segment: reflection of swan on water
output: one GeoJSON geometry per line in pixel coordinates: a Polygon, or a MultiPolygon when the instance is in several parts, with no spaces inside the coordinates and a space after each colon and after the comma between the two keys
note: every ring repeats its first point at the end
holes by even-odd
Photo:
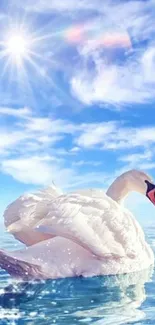
{"type": "Polygon", "coordinates": [[[5,289],[3,295],[0,295],[0,306],[8,309],[12,306],[18,310],[18,314],[22,314],[24,311],[25,318],[28,314],[29,320],[32,310],[35,311],[32,315],[32,324],[39,324],[36,322],[40,321],[41,315],[40,311],[44,311],[46,317],[43,321],[44,325],[49,324],[52,318],[53,321],[59,314],[59,319],[58,324],[67,323],[78,324],[80,319],[84,321],[90,319],[90,323],[110,325],[113,324],[119,325],[131,321],[140,321],[145,317],[145,313],[141,310],[138,309],[145,300],[146,296],[145,291],[145,287],[146,283],[151,281],[153,267],[136,273],[130,273],[123,275],[107,276],[88,278],[70,278],[64,279],[29,282],[18,282],[13,280],[11,285],[5,289]]]}
{"type": "Polygon", "coordinates": [[[86,276],[116,274],[135,272],[149,267],[154,261],[154,256],[150,247],[147,243],[142,229],[131,213],[121,205],[123,198],[131,191],[137,191],[145,195],[155,204],[155,186],[152,182],[151,178],[143,172],[133,170],[123,174],[115,180],[108,190],[106,194],[101,190],[83,190],[73,193],[64,195],[54,187],[50,188],[35,195],[27,195],[19,198],[9,206],[4,215],[6,227],[17,239],[25,243],[28,247],[22,250],[6,253],[8,252],[0,251],[0,266],[5,269],[11,274],[16,276],[40,278],[53,278],[79,276],[81,275],[86,276]]]}
{"type": "Polygon", "coordinates": [[[108,325],[116,324],[114,325],[123,325],[127,323],[132,321],[137,322],[145,318],[145,312],[139,309],[142,304],[146,298],[145,286],[147,282],[151,282],[151,278],[153,273],[153,267],[149,267],[151,268],[135,273],[130,273],[122,275],[112,276],[108,276],[101,278],[101,289],[98,293],[98,298],[100,302],[98,306],[94,300],[95,307],[90,310],[80,311],[76,311],[73,316],[79,317],[83,316],[88,317],[92,319],[95,318],[100,319],[94,323],[97,325],[103,324],[108,325]]]}

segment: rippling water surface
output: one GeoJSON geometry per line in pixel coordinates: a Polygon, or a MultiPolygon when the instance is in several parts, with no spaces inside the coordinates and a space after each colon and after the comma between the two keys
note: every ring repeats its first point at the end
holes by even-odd
{"type": "MultiPolygon", "coordinates": [[[[0,269],[0,325],[12,324],[27,325],[65,324],[69,325],[80,324],[112,325],[129,324],[155,324],[155,278],[154,269],[150,269],[139,273],[117,276],[108,276],[89,278],[77,278],[57,280],[55,281],[49,280],[45,282],[21,282],[13,280],[6,272],[0,269]]],[[[5,248],[9,250],[17,248],[15,240],[9,235],[4,233],[1,237],[1,247],[5,248]]],[[[152,247],[155,245],[155,228],[145,230],[152,247]]]]}

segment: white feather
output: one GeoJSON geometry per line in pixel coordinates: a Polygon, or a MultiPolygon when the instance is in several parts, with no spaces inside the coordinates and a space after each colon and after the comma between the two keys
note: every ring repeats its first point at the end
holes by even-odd
{"type": "Polygon", "coordinates": [[[91,191],[92,195],[88,192],[89,196],[76,193],[60,196],[53,200],[49,206],[49,211],[45,217],[39,222],[35,228],[36,230],[50,234],[68,238],[75,242],[100,258],[104,257],[111,258],[111,257],[120,258],[125,257],[134,258],[145,250],[145,239],[143,231],[133,216],[129,211],[122,207],[110,198],[102,191],[102,198],[99,190],[99,197],[96,189],[95,191],[91,191]]]}
{"type": "Polygon", "coordinates": [[[62,194],[62,191],[54,186],[52,186],[33,194],[26,194],[20,197],[8,206],[4,213],[4,222],[6,227],[8,231],[14,235],[16,239],[20,240],[28,246],[32,244],[42,240],[42,239],[46,239],[46,236],[42,236],[34,232],[33,228],[37,222],[38,222],[48,214],[50,204],[53,199],[62,194]]]}

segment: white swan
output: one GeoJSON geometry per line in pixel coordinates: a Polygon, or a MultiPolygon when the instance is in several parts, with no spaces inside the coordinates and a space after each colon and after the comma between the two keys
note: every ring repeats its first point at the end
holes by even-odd
{"type": "Polygon", "coordinates": [[[116,179],[105,194],[102,190],[83,190],[67,194],[62,194],[53,187],[36,195],[29,195],[21,197],[9,206],[4,214],[5,224],[8,229],[15,237],[29,246],[22,250],[7,253],[3,251],[0,252],[0,266],[5,269],[11,274],[16,276],[40,278],[53,278],[77,276],[86,276],[128,273],[142,270],[147,268],[154,263],[154,254],[147,242],[142,229],[131,213],[121,205],[123,198],[131,191],[137,191],[145,195],[155,204],[155,186],[152,182],[151,178],[143,172],[133,170],[123,174],[116,179]]]}

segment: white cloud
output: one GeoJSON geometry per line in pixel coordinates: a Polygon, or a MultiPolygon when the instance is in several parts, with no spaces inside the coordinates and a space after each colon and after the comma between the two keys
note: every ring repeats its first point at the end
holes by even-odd
{"type": "Polygon", "coordinates": [[[43,157],[35,156],[31,156],[33,157],[24,158],[8,159],[3,161],[1,166],[4,173],[11,175],[14,179],[27,184],[31,184],[40,185],[44,186],[52,184],[53,180],[57,186],[59,186],[65,189],[73,189],[77,187],[90,186],[95,183],[99,186],[106,183],[108,179],[108,174],[101,172],[86,172],[84,176],[77,170],[74,168],[65,168],[62,162],[54,158],[47,156],[41,156],[43,157]]]}
{"type": "Polygon", "coordinates": [[[154,67],[155,63],[155,46],[151,45],[153,46],[150,45],[149,49],[148,47],[147,49],[143,54],[141,60],[143,69],[143,73],[145,77],[145,81],[149,83],[155,82],[155,77],[153,73],[152,72],[152,68],[154,67]]]}
{"type": "MultiPolygon", "coordinates": [[[[96,102],[104,103],[114,105],[122,105],[136,103],[144,103],[148,102],[155,97],[155,91],[153,86],[152,88],[152,82],[155,82],[155,79],[152,75],[152,71],[154,71],[155,65],[155,60],[149,61],[149,70],[148,67],[148,62],[145,57],[146,54],[144,50],[144,53],[139,55],[132,56],[132,60],[128,60],[121,65],[113,62],[107,64],[106,59],[104,53],[99,54],[99,57],[96,58],[96,55],[93,55],[93,52],[89,53],[86,57],[83,57],[83,64],[86,68],[75,71],[74,75],[71,80],[71,85],[73,93],[85,104],[92,104],[96,102]],[[92,72],[89,67],[87,68],[87,61],[91,54],[96,70],[92,77],[92,72]]],[[[149,47],[146,52],[150,51],[149,47]]]]}
{"type": "Polygon", "coordinates": [[[97,147],[103,150],[108,150],[129,149],[135,147],[146,147],[151,145],[155,143],[155,127],[138,127],[140,128],[128,127],[122,123],[110,122],[106,123],[99,123],[87,125],[86,129],[77,137],[75,141],[80,147],[87,148],[95,148],[97,147]]]}
{"type": "Polygon", "coordinates": [[[23,141],[25,142],[29,137],[28,135],[23,133],[22,131],[10,130],[4,130],[2,129],[0,133],[0,149],[1,153],[4,152],[5,154],[11,152],[12,149],[16,151],[18,145],[23,143],[23,141]]]}
{"type": "MultiPolygon", "coordinates": [[[[146,171],[148,170],[155,169],[155,163],[153,162],[154,154],[154,148],[150,148],[140,152],[136,153],[127,154],[120,157],[119,158],[118,160],[124,163],[126,163],[123,167],[123,171],[135,168],[137,169],[146,170],[146,171]]],[[[119,172],[121,173],[121,169],[119,172]]]]}
{"type": "MultiPolygon", "coordinates": [[[[155,1],[126,1],[80,0],[75,2],[71,0],[56,1],[34,0],[19,1],[15,1],[26,10],[55,14],[55,20],[48,23],[38,36],[42,40],[36,42],[38,47],[44,51],[44,61],[41,68],[41,74],[45,88],[40,87],[40,92],[47,98],[47,87],[51,92],[52,107],[58,106],[57,93],[63,92],[63,98],[67,98],[68,105],[78,105],[75,100],[67,95],[68,82],[74,95],[83,103],[88,105],[96,102],[102,107],[110,108],[114,104],[116,109],[125,104],[148,102],[155,97],[155,78],[153,73],[155,69],[155,45],[154,38],[155,22],[154,18],[155,12],[155,1]],[[122,36],[121,63],[116,49],[102,46],[99,42],[91,42],[88,36],[83,42],[76,42],[72,45],[76,50],[73,65],[72,56],[72,51],[69,51],[67,37],[65,38],[66,30],[80,24],[81,28],[90,28],[90,34],[96,35],[117,32],[122,36]],[[60,89],[60,79],[55,77],[57,69],[62,72],[67,85],[64,89],[60,89]],[[69,60],[64,47],[70,53],[69,60]],[[124,47],[123,36],[127,41],[124,47]]],[[[115,176],[120,173],[134,166],[144,169],[151,169],[155,168],[153,160],[152,147],[155,143],[155,127],[146,126],[138,128],[130,126],[120,121],[115,121],[95,123],[79,123],[47,116],[39,116],[40,112],[33,112],[28,108],[15,109],[10,107],[0,107],[0,117],[10,121],[6,128],[1,123],[0,136],[0,170],[21,182],[39,185],[51,184],[53,179],[58,185],[68,188],[82,187],[93,184],[103,185],[111,181],[111,175],[115,176]],[[114,152],[116,161],[117,171],[109,175],[103,172],[104,166],[100,167],[99,155],[94,159],[94,152],[89,153],[86,149],[93,150],[100,149],[100,153],[107,164],[109,151],[114,152]],[[85,165],[94,172],[81,173],[85,165]],[[141,153],[134,153],[135,149],[140,148],[141,153]]],[[[38,54],[42,57],[42,51],[38,54]]]]}
{"type": "Polygon", "coordinates": [[[155,143],[155,127],[150,127],[144,126],[146,127],[138,127],[132,128],[134,127],[128,128],[120,128],[116,133],[116,139],[114,142],[111,138],[111,143],[107,143],[104,147],[105,148],[121,149],[125,148],[142,147],[146,147],[150,145],[155,143]]]}
{"type": "Polygon", "coordinates": [[[61,187],[70,188],[74,188],[77,186],[83,186],[92,184],[92,182],[101,183],[101,176],[106,177],[100,172],[86,173],[84,178],[79,169],[85,162],[81,160],[79,165],[73,164],[73,157],[80,153],[80,148],[71,146],[71,149],[65,149],[64,146],[56,146],[59,141],[64,139],[66,135],[70,135],[71,138],[77,135],[88,127],[91,128],[91,125],[87,124],[80,124],[72,123],[66,120],[60,119],[53,119],[46,117],[37,117],[30,111],[20,109],[21,114],[16,113],[11,108],[6,111],[1,110],[1,114],[3,114],[16,117],[16,120],[10,124],[10,129],[1,128],[0,135],[0,159],[1,157],[0,168],[1,172],[8,174],[18,181],[25,183],[45,186],[51,184],[53,180],[61,187]],[[23,120],[23,116],[27,116],[27,118],[23,120]]]}
{"type": "Polygon", "coordinates": [[[153,162],[144,162],[139,164],[139,168],[142,170],[148,170],[155,169],[155,163],[153,162]]]}
{"type": "Polygon", "coordinates": [[[43,185],[47,185],[51,184],[54,179],[58,184],[64,184],[63,185],[68,182],[68,177],[72,177],[72,172],[70,169],[64,168],[60,169],[60,167],[56,159],[53,159],[47,156],[43,157],[35,156],[31,156],[33,157],[24,158],[20,158],[5,160],[3,160],[2,165],[3,172],[4,172],[10,175],[15,179],[24,183],[30,184],[43,185]]]}
{"type": "Polygon", "coordinates": [[[75,124],[71,123],[66,120],[58,119],[54,119],[46,117],[34,117],[30,119],[29,119],[25,125],[25,128],[28,130],[32,131],[36,131],[53,134],[63,134],[61,133],[67,134],[71,134],[77,131],[79,128],[80,127],[75,124]]]}
{"type": "MultiPolygon", "coordinates": [[[[28,10],[34,11],[47,12],[54,11],[68,13],[68,15],[71,11],[84,10],[94,9],[94,4],[87,0],[81,0],[77,2],[74,3],[72,0],[68,0],[60,1],[55,0],[48,2],[46,0],[34,1],[27,0],[25,3],[25,9],[28,10]]],[[[98,2],[99,4],[99,1],[97,0],[96,5],[96,7],[98,2]]],[[[20,5],[22,4],[20,3],[19,3],[20,5]]]]}
{"type": "Polygon", "coordinates": [[[76,153],[80,151],[80,148],[78,147],[73,147],[70,151],[70,153],[76,153]]]}
{"type": "Polygon", "coordinates": [[[154,152],[150,150],[149,150],[139,153],[128,154],[124,156],[120,156],[122,157],[118,160],[125,162],[132,163],[134,162],[135,163],[139,163],[139,162],[144,160],[146,161],[150,161],[152,157],[154,154],[154,152]]]}
{"type": "MultiPolygon", "coordinates": [[[[81,152],[81,148],[72,144],[71,141],[71,148],[66,149],[64,146],[57,146],[57,142],[64,140],[66,136],[70,135],[70,140],[73,141],[75,137],[79,135],[86,130],[91,130],[94,124],[86,123],[77,124],[63,119],[52,119],[48,117],[37,117],[30,111],[27,118],[23,120],[23,116],[16,114],[16,120],[10,124],[10,129],[1,128],[0,135],[0,159],[1,157],[0,167],[0,171],[11,176],[18,181],[28,184],[32,184],[45,186],[51,184],[53,180],[60,186],[67,189],[73,189],[77,187],[90,186],[96,183],[98,187],[109,178],[107,174],[98,169],[99,163],[88,159],[84,160],[78,158],[81,152]],[[87,172],[83,175],[80,169],[84,165],[88,165],[96,167],[93,172],[87,172]]],[[[104,123],[104,135],[108,132],[110,125],[109,123],[104,123]]],[[[7,114],[12,115],[12,110],[8,109],[7,114]]],[[[24,110],[23,112],[27,114],[24,110]]]]}
{"type": "Polygon", "coordinates": [[[16,109],[8,107],[0,107],[0,115],[3,115],[24,118],[28,118],[31,114],[31,110],[28,108],[27,107],[16,109]]]}
{"type": "MultiPolygon", "coordinates": [[[[67,188],[72,188],[86,186],[90,186],[95,184],[102,185],[103,181],[107,184],[111,179],[108,174],[103,173],[103,167],[99,158],[92,159],[93,155],[85,156],[84,150],[89,149],[99,149],[103,151],[110,150],[112,151],[117,150],[116,160],[122,150],[122,156],[119,160],[119,164],[126,164],[119,169],[119,173],[135,166],[145,169],[154,169],[152,146],[155,142],[155,127],[144,127],[138,128],[128,127],[122,122],[115,121],[98,123],[75,123],[61,119],[55,119],[47,117],[37,117],[30,111],[23,111],[26,117],[16,115],[16,121],[10,124],[10,129],[1,128],[0,133],[0,159],[1,157],[0,167],[1,171],[10,175],[18,181],[31,184],[44,185],[51,184],[52,180],[61,186],[67,188]],[[139,147],[145,152],[135,154],[129,154],[124,156],[127,151],[139,147]],[[87,172],[83,174],[81,166],[89,166],[93,172],[87,172]],[[68,135],[70,140],[70,148],[65,148],[68,135]]],[[[12,111],[10,108],[7,113],[12,115],[12,111]]]]}
{"type": "MultiPolygon", "coordinates": [[[[18,5],[23,7],[23,9],[31,11],[38,11],[40,14],[49,13],[55,14],[55,24],[53,30],[53,25],[49,23],[48,26],[52,32],[50,40],[52,45],[54,34],[54,43],[57,38],[57,32],[54,30],[58,23],[63,36],[63,42],[58,38],[62,62],[57,57],[58,51],[54,52],[55,42],[51,51],[57,66],[61,67],[68,77],[72,93],[83,103],[89,105],[94,103],[109,104],[118,107],[128,104],[150,102],[155,96],[155,92],[154,88],[155,78],[153,72],[155,69],[155,62],[154,57],[155,49],[154,38],[155,22],[154,18],[155,12],[155,4],[154,0],[144,1],[136,1],[132,0],[128,1],[106,1],[98,0],[94,1],[82,0],[75,2],[71,0],[56,1],[58,0],[48,1],[45,0],[35,1],[28,0],[23,3],[18,1],[18,5]],[[91,36],[85,37],[83,41],[74,44],[79,54],[78,61],[78,65],[74,64],[71,69],[67,62],[63,51],[65,46],[68,45],[66,34],[68,29],[76,28],[76,26],[80,26],[82,30],[89,29],[91,36]],[[122,47],[123,53],[121,52],[122,59],[120,63],[116,49],[104,47],[100,42],[96,42],[97,46],[92,41],[92,35],[96,35],[97,40],[102,34],[110,35],[117,32],[122,38],[122,47]],[[66,27],[66,15],[69,15],[68,24],[66,27]],[[126,46],[124,44],[124,36],[128,40],[126,46]],[[143,47],[143,41],[147,41],[143,47]]],[[[48,38],[50,34],[48,31],[48,38]]]]}
{"type": "Polygon", "coordinates": [[[85,148],[94,147],[104,142],[104,139],[115,132],[116,132],[117,128],[117,123],[115,122],[107,122],[103,123],[94,123],[86,125],[86,126],[83,132],[81,132],[81,134],[77,139],[77,145],[85,148]]]}
{"type": "MultiPolygon", "coordinates": [[[[139,16],[143,16],[146,10],[146,19],[148,19],[147,10],[155,8],[154,0],[148,1],[145,3],[142,1],[133,0],[126,2],[121,1],[117,1],[117,3],[113,1],[108,1],[104,3],[100,0],[96,0],[96,2],[91,1],[87,0],[81,0],[75,3],[71,0],[64,0],[63,2],[55,0],[48,2],[45,0],[38,0],[40,1],[34,0],[33,2],[30,0],[26,0],[24,4],[19,1],[18,5],[24,6],[24,8],[28,10],[44,12],[47,11],[48,13],[53,11],[60,12],[64,12],[72,15],[73,11],[75,13],[79,11],[88,13],[87,12],[91,11],[101,14],[105,13],[111,17],[114,17],[114,21],[120,22],[119,20],[121,17],[121,22],[129,25],[134,22],[136,26],[136,14],[139,13],[139,16]],[[126,19],[130,17],[130,20],[126,19]]],[[[138,20],[137,25],[138,25],[143,22],[139,21],[138,20]]]]}
{"type": "Polygon", "coordinates": [[[78,161],[74,161],[72,164],[72,166],[80,166],[78,167],[85,166],[91,166],[94,167],[92,166],[96,167],[101,165],[102,164],[101,161],[88,161],[90,160],[86,161],[84,160],[80,160],[78,161]]]}

